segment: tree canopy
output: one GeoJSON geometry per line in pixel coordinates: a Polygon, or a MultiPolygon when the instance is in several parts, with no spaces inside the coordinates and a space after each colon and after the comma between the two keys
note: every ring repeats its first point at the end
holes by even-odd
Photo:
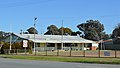
{"type": "Polygon", "coordinates": [[[5,33],[6,32],[0,31],[0,38],[3,38],[5,33]]]}
{"type": "Polygon", "coordinates": [[[48,30],[45,34],[50,35],[59,35],[59,33],[58,29],[55,25],[51,25],[47,27],[47,31],[48,30]]]}
{"type": "Polygon", "coordinates": [[[115,28],[112,33],[112,38],[119,37],[120,37],[120,22],[115,28]]]}
{"type": "Polygon", "coordinates": [[[28,29],[27,30],[29,34],[35,34],[33,33],[38,34],[38,31],[33,27],[31,27],[28,29]]]}
{"type": "Polygon", "coordinates": [[[104,29],[104,25],[102,24],[97,20],[87,20],[86,22],[78,25],[77,26],[81,32],[82,31],[84,33],[84,37],[87,39],[93,40],[97,40],[96,41],[101,39],[102,37],[102,39],[105,38],[106,34],[104,31],[103,33],[104,29]]]}
{"type": "Polygon", "coordinates": [[[0,40],[4,38],[10,34],[11,33],[7,33],[3,31],[0,31],[0,40]]]}
{"type": "Polygon", "coordinates": [[[63,35],[75,35],[80,32],[72,32],[72,30],[70,28],[66,27],[67,28],[63,27],[59,28],[58,27],[54,25],[51,25],[47,27],[47,31],[48,30],[45,34],[46,35],[62,35],[63,32],[63,35]]]}
{"type": "Polygon", "coordinates": [[[63,35],[71,35],[72,34],[72,30],[70,28],[66,28],[63,27],[59,28],[59,34],[62,35],[62,29],[63,31],[63,35]]]}

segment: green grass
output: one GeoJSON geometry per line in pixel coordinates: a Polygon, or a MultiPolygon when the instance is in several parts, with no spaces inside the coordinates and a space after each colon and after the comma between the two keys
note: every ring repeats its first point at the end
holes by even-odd
{"type": "Polygon", "coordinates": [[[31,60],[40,60],[49,61],[53,61],[66,62],[71,62],[84,63],[93,63],[106,64],[120,64],[120,58],[93,58],[79,57],[67,57],[53,56],[29,56],[15,55],[0,55],[0,57],[8,58],[17,59],[31,60]]]}

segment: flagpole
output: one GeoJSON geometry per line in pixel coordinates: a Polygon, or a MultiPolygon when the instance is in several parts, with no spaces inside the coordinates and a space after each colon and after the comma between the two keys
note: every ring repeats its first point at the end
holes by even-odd
{"type": "Polygon", "coordinates": [[[36,22],[37,17],[34,17],[34,52],[36,56],[36,51],[35,40],[35,34],[36,22]]]}
{"type": "Polygon", "coordinates": [[[12,33],[12,25],[10,23],[10,42],[9,53],[11,53],[12,47],[11,49],[11,45],[12,39],[11,41],[12,37],[11,35],[12,33]]]}
{"type": "Polygon", "coordinates": [[[62,38],[61,45],[62,43],[61,47],[62,45],[62,51],[63,49],[63,19],[62,22],[62,38]]]}

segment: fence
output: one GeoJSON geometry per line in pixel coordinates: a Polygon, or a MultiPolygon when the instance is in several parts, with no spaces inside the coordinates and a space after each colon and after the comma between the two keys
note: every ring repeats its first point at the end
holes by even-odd
{"type": "Polygon", "coordinates": [[[30,54],[29,50],[27,49],[14,49],[10,50],[8,49],[4,49],[4,54],[17,54],[15,55],[20,54],[30,54]]]}
{"type": "Polygon", "coordinates": [[[78,51],[72,50],[67,51],[63,50],[54,50],[56,51],[50,50],[41,50],[37,51],[34,53],[33,51],[22,49],[13,49],[10,51],[9,49],[5,49],[4,52],[6,54],[14,54],[19,55],[17,54],[21,55],[25,55],[23,54],[27,55],[31,55],[46,56],[63,56],[78,57],[100,57],[98,58],[103,57],[109,57],[114,58],[112,57],[116,58],[120,58],[120,51],[118,50],[82,50],[78,51]]]}

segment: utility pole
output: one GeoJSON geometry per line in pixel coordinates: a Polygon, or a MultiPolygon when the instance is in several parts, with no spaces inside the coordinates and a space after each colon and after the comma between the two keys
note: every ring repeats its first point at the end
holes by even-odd
{"type": "Polygon", "coordinates": [[[34,52],[36,56],[36,50],[35,39],[35,33],[36,23],[37,17],[34,17],[34,52]]]}

